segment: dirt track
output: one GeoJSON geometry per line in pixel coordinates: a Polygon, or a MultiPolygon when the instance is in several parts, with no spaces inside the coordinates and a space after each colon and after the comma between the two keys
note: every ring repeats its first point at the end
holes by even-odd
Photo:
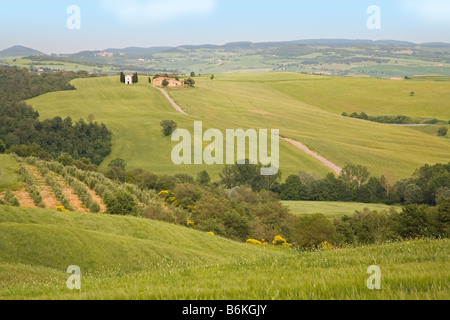
{"type": "Polygon", "coordinates": [[[311,150],[306,146],[300,142],[288,138],[282,137],[282,141],[283,140],[290,143],[307,154],[313,157],[318,160],[323,164],[334,172],[339,175],[342,171],[342,168],[336,165],[330,161],[311,150]]]}
{"type": "Polygon", "coordinates": [[[175,103],[175,102],[168,94],[164,89],[154,86],[152,86],[162,92],[163,94],[172,106],[179,112],[184,115],[188,115],[182,108],[175,103]]]}

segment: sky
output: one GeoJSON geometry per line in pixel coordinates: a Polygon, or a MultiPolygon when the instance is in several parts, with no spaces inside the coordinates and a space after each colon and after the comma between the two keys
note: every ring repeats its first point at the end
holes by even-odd
{"type": "Polygon", "coordinates": [[[450,0],[272,0],[88,0],[2,0],[0,10],[0,50],[16,45],[22,45],[48,53],[71,53],[87,50],[103,50],[109,48],[168,46],[211,44],[224,44],[229,42],[248,41],[256,42],[310,39],[362,39],[379,40],[386,39],[410,41],[415,43],[432,42],[450,42],[450,0]],[[374,5],[379,11],[367,10],[374,5]]]}

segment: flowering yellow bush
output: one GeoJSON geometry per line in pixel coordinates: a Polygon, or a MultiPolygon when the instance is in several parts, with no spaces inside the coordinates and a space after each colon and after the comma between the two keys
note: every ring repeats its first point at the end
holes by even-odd
{"type": "Polygon", "coordinates": [[[208,232],[208,234],[214,236],[215,235],[214,232],[210,231],[212,232],[208,232]]]}
{"type": "Polygon", "coordinates": [[[248,239],[247,238],[246,243],[257,245],[267,245],[267,242],[264,242],[264,239],[261,241],[254,239],[248,239]]]}
{"type": "Polygon", "coordinates": [[[326,241],[322,242],[319,246],[319,249],[322,250],[330,250],[334,249],[333,245],[329,243],[326,241]]]}
{"type": "Polygon", "coordinates": [[[57,211],[62,212],[71,212],[68,210],[63,206],[59,206],[55,209],[57,209],[57,211]]]}
{"type": "Polygon", "coordinates": [[[187,224],[187,226],[191,228],[195,228],[195,223],[192,221],[188,221],[187,224]]]}
{"type": "Polygon", "coordinates": [[[272,244],[276,246],[277,245],[285,246],[290,247],[293,245],[291,244],[289,244],[286,239],[285,239],[279,235],[277,235],[272,242],[272,244]]]}
{"type": "Polygon", "coordinates": [[[169,194],[169,191],[165,190],[162,191],[157,195],[162,198],[166,198],[169,194]]]}

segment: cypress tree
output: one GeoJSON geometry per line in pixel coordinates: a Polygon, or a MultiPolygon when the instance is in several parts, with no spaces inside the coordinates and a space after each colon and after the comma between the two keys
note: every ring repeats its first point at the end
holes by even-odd
{"type": "Polygon", "coordinates": [[[136,72],[133,76],[133,82],[134,84],[138,83],[138,73],[136,72]]]}
{"type": "Polygon", "coordinates": [[[125,83],[125,74],[122,72],[121,71],[120,77],[120,81],[121,83],[125,83]]]}

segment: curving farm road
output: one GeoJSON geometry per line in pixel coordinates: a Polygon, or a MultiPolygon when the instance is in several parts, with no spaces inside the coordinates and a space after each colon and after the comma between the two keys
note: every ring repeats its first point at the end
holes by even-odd
{"type": "MultiPolygon", "coordinates": [[[[342,168],[336,165],[327,159],[321,156],[315,152],[309,149],[307,146],[300,142],[289,138],[282,137],[281,139],[291,144],[300,150],[316,159],[331,170],[338,175],[340,175],[342,171],[342,168]]],[[[175,103],[175,102],[164,89],[154,86],[154,88],[160,90],[172,106],[179,112],[184,115],[188,115],[182,108],[175,103]]]]}
{"type": "Polygon", "coordinates": [[[179,112],[184,115],[188,115],[182,108],[175,103],[175,102],[163,88],[158,88],[160,87],[152,86],[162,92],[163,94],[172,106],[179,112]]]}

